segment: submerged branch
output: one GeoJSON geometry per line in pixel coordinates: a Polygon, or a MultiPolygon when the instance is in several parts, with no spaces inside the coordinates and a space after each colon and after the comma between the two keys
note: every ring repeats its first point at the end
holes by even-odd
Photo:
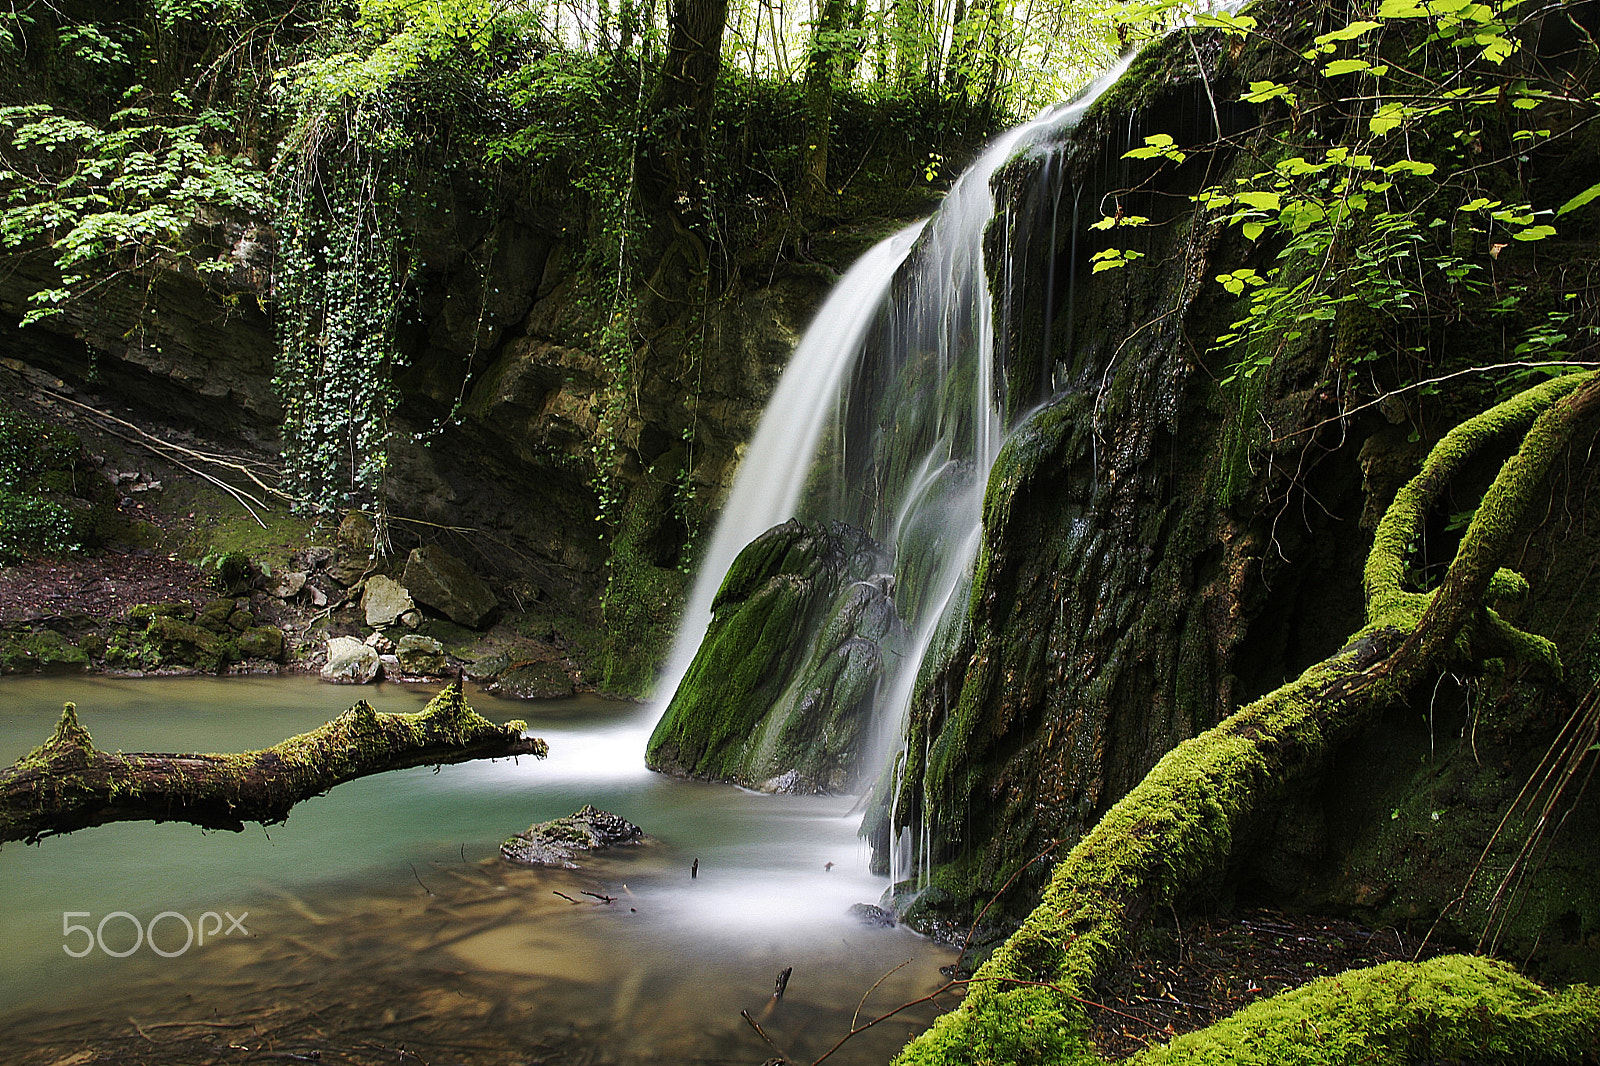
{"type": "Polygon", "coordinates": [[[121,820],[185,821],[207,829],[242,831],[247,820],[270,826],[284,821],[295,804],[358,778],[395,769],[525,755],[543,758],[549,749],[543,740],[523,736],[524,722],[491,723],[466,704],[458,681],[434,698],[423,711],[413,714],[379,713],[364,699],[325,725],[262,750],[233,754],[110,753],[95,748],[88,732],[78,722],[74,705],[68,702],[54,734],[45,743],[0,773],[0,843],[17,840],[33,843],[46,837],[121,820]]]}

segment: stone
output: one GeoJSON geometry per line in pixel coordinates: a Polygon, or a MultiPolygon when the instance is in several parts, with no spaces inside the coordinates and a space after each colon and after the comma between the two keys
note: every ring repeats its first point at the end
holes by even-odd
{"type": "Polygon", "coordinates": [[[281,661],[285,647],[282,631],[272,626],[258,626],[246,629],[238,638],[238,647],[241,657],[248,659],[259,659],[275,661],[281,661]]]}
{"type": "Polygon", "coordinates": [[[516,699],[550,699],[570,697],[574,692],[574,686],[570,675],[564,665],[558,662],[524,662],[512,666],[499,675],[486,688],[492,695],[516,699]]]}
{"type": "Polygon", "coordinates": [[[36,671],[50,674],[82,673],[90,664],[90,656],[87,650],[75,645],[54,630],[45,628],[33,632],[8,634],[0,641],[0,673],[28,673],[36,671]]]}
{"type": "Polygon", "coordinates": [[[620,816],[586,805],[571,816],[535,824],[505,840],[500,847],[501,857],[512,864],[535,866],[556,866],[571,869],[579,868],[573,860],[579,852],[597,851],[641,843],[644,837],[643,830],[620,816]]]}
{"type": "Polygon", "coordinates": [[[402,580],[414,600],[441,613],[457,624],[474,629],[482,628],[498,607],[498,601],[488,586],[461,561],[438,547],[430,545],[413,549],[408,558],[402,580]]]}
{"type": "Polygon", "coordinates": [[[381,632],[374,632],[364,639],[363,643],[375,649],[382,655],[394,653],[395,643],[381,632]]]}
{"type": "Polygon", "coordinates": [[[448,666],[442,643],[432,638],[417,634],[406,634],[397,641],[395,651],[401,671],[406,674],[414,675],[437,676],[446,673],[448,666]]]}
{"type": "Polygon", "coordinates": [[[897,925],[894,915],[889,911],[879,906],[865,903],[856,903],[850,907],[848,911],[849,915],[866,926],[878,928],[891,928],[897,925]]]}
{"type": "Polygon", "coordinates": [[[276,598],[283,599],[290,599],[297,595],[305,587],[308,575],[302,571],[289,571],[278,574],[269,590],[269,594],[276,598]]]}
{"type": "MultiPolygon", "coordinates": [[[[235,646],[210,628],[194,624],[169,616],[158,615],[151,618],[147,632],[150,642],[157,648],[162,659],[169,660],[206,672],[215,672],[232,657],[235,646]]],[[[213,616],[202,614],[201,620],[210,620],[213,616]]]]}
{"type": "Polygon", "coordinates": [[[327,661],[319,673],[323,680],[335,683],[365,684],[377,679],[381,666],[379,653],[356,638],[342,636],[331,638],[327,643],[327,661]]]}
{"type": "Polygon", "coordinates": [[[367,625],[375,628],[393,625],[401,615],[415,608],[414,601],[404,586],[389,577],[382,575],[374,575],[367,580],[360,603],[365,615],[367,625]]]}
{"type": "Polygon", "coordinates": [[[228,626],[238,632],[242,632],[252,627],[255,623],[255,617],[250,611],[243,609],[238,609],[228,616],[228,626]]]}
{"type": "Polygon", "coordinates": [[[398,621],[409,629],[415,629],[422,624],[422,614],[418,611],[414,609],[403,612],[399,617],[398,621]]]}

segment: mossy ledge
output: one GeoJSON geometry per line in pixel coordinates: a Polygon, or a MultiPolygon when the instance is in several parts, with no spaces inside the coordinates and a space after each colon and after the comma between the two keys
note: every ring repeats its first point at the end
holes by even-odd
{"type": "Polygon", "coordinates": [[[549,748],[543,740],[524,736],[524,721],[495,725],[467,706],[458,682],[434,698],[422,711],[412,714],[379,713],[364,699],[325,725],[262,750],[233,754],[108,753],[97,749],[68,702],[52,737],[12,766],[0,771],[0,842],[19,840],[32,843],[49,836],[117,821],[140,820],[189,822],[207,829],[242,831],[247,820],[270,826],[285,821],[293,805],[350,780],[393,769],[523,755],[544,758],[549,748]]]}
{"type": "MultiPolygon", "coordinates": [[[[1167,755],[1057,865],[1041,901],[1019,930],[975,973],[965,1001],[904,1049],[897,1064],[1094,1062],[1082,1003],[1152,908],[1165,906],[1222,869],[1232,851],[1234,835],[1265,802],[1454,656],[1525,653],[1541,665],[1559,671],[1546,641],[1513,629],[1482,604],[1536,492],[1576,429],[1600,410],[1600,372],[1549,381],[1468,420],[1437,444],[1420,474],[1397,495],[1378,531],[1366,575],[1367,625],[1340,651],[1167,755]],[[1505,461],[1474,517],[1440,587],[1429,594],[1403,590],[1404,552],[1451,473],[1492,438],[1522,429],[1521,447],[1505,461]]],[[[1502,1055],[1493,1061],[1546,1061],[1515,1048],[1504,1054],[1490,1041],[1470,1048],[1471,1056],[1502,1055]]],[[[1569,993],[1593,1013],[1598,992],[1581,988],[1569,993]]],[[[1435,1020],[1440,1033],[1455,1029],[1448,1015],[1435,1020]]],[[[1331,1056],[1277,1061],[1344,1062],[1331,1056]]]]}

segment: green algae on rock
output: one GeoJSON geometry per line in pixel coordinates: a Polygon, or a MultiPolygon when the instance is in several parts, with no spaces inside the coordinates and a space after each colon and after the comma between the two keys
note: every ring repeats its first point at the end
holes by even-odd
{"type": "Polygon", "coordinates": [[[842,791],[856,782],[858,756],[870,726],[870,711],[883,671],[883,656],[898,649],[904,633],[892,601],[887,557],[865,533],[839,522],[815,529],[793,520],[764,533],[744,549],[732,565],[712,606],[713,618],[703,643],[650,740],[646,762],[657,770],[784,791],[842,791]]]}

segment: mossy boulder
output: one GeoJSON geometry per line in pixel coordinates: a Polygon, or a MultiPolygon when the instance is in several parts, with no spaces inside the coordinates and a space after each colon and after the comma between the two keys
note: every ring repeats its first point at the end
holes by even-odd
{"type": "Polygon", "coordinates": [[[273,626],[251,626],[243,631],[236,641],[241,658],[277,661],[281,661],[284,654],[285,644],[282,631],[273,626]]]}
{"type": "Polygon", "coordinates": [[[899,649],[904,630],[894,609],[886,553],[862,531],[838,522],[815,528],[793,520],[763,533],[735,559],[712,606],[713,618],[703,643],[650,740],[646,762],[656,770],[786,791],[821,791],[847,788],[855,783],[857,759],[866,734],[886,651],[899,649]]]}
{"type": "Polygon", "coordinates": [[[536,824],[506,839],[499,848],[502,858],[515,865],[552,866],[576,869],[575,857],[579,852],[597,851],[640,843],[645,837],[642,829],[618,815],[586,805],[572,815],[536,824]]]}
{"type": "Polygon", "coordinates": [[[413,675],[438,676],[446,672],[448,665],[443,644],[433,638],[418,634],[404,634],[396,643],[395,654],[402,672],[413,675]]]}
{"type": "Polygon", "coordinates": [[[146,636],[151,650],[155,652],[159,664],[184,666],[206,673],[216,673],[227,663],[239,657],[236,642],[204,626],[167,615],[157,615],[150,619],[146,636]]]}
{"type": "Polygon", "coordinates": [[[31,673],[62,674],[83,672],[90,666],[90,655],[84,648],[74,644],[64,636],[49,628],[12,632],[0,635],[0,673],[31,673]]]}

